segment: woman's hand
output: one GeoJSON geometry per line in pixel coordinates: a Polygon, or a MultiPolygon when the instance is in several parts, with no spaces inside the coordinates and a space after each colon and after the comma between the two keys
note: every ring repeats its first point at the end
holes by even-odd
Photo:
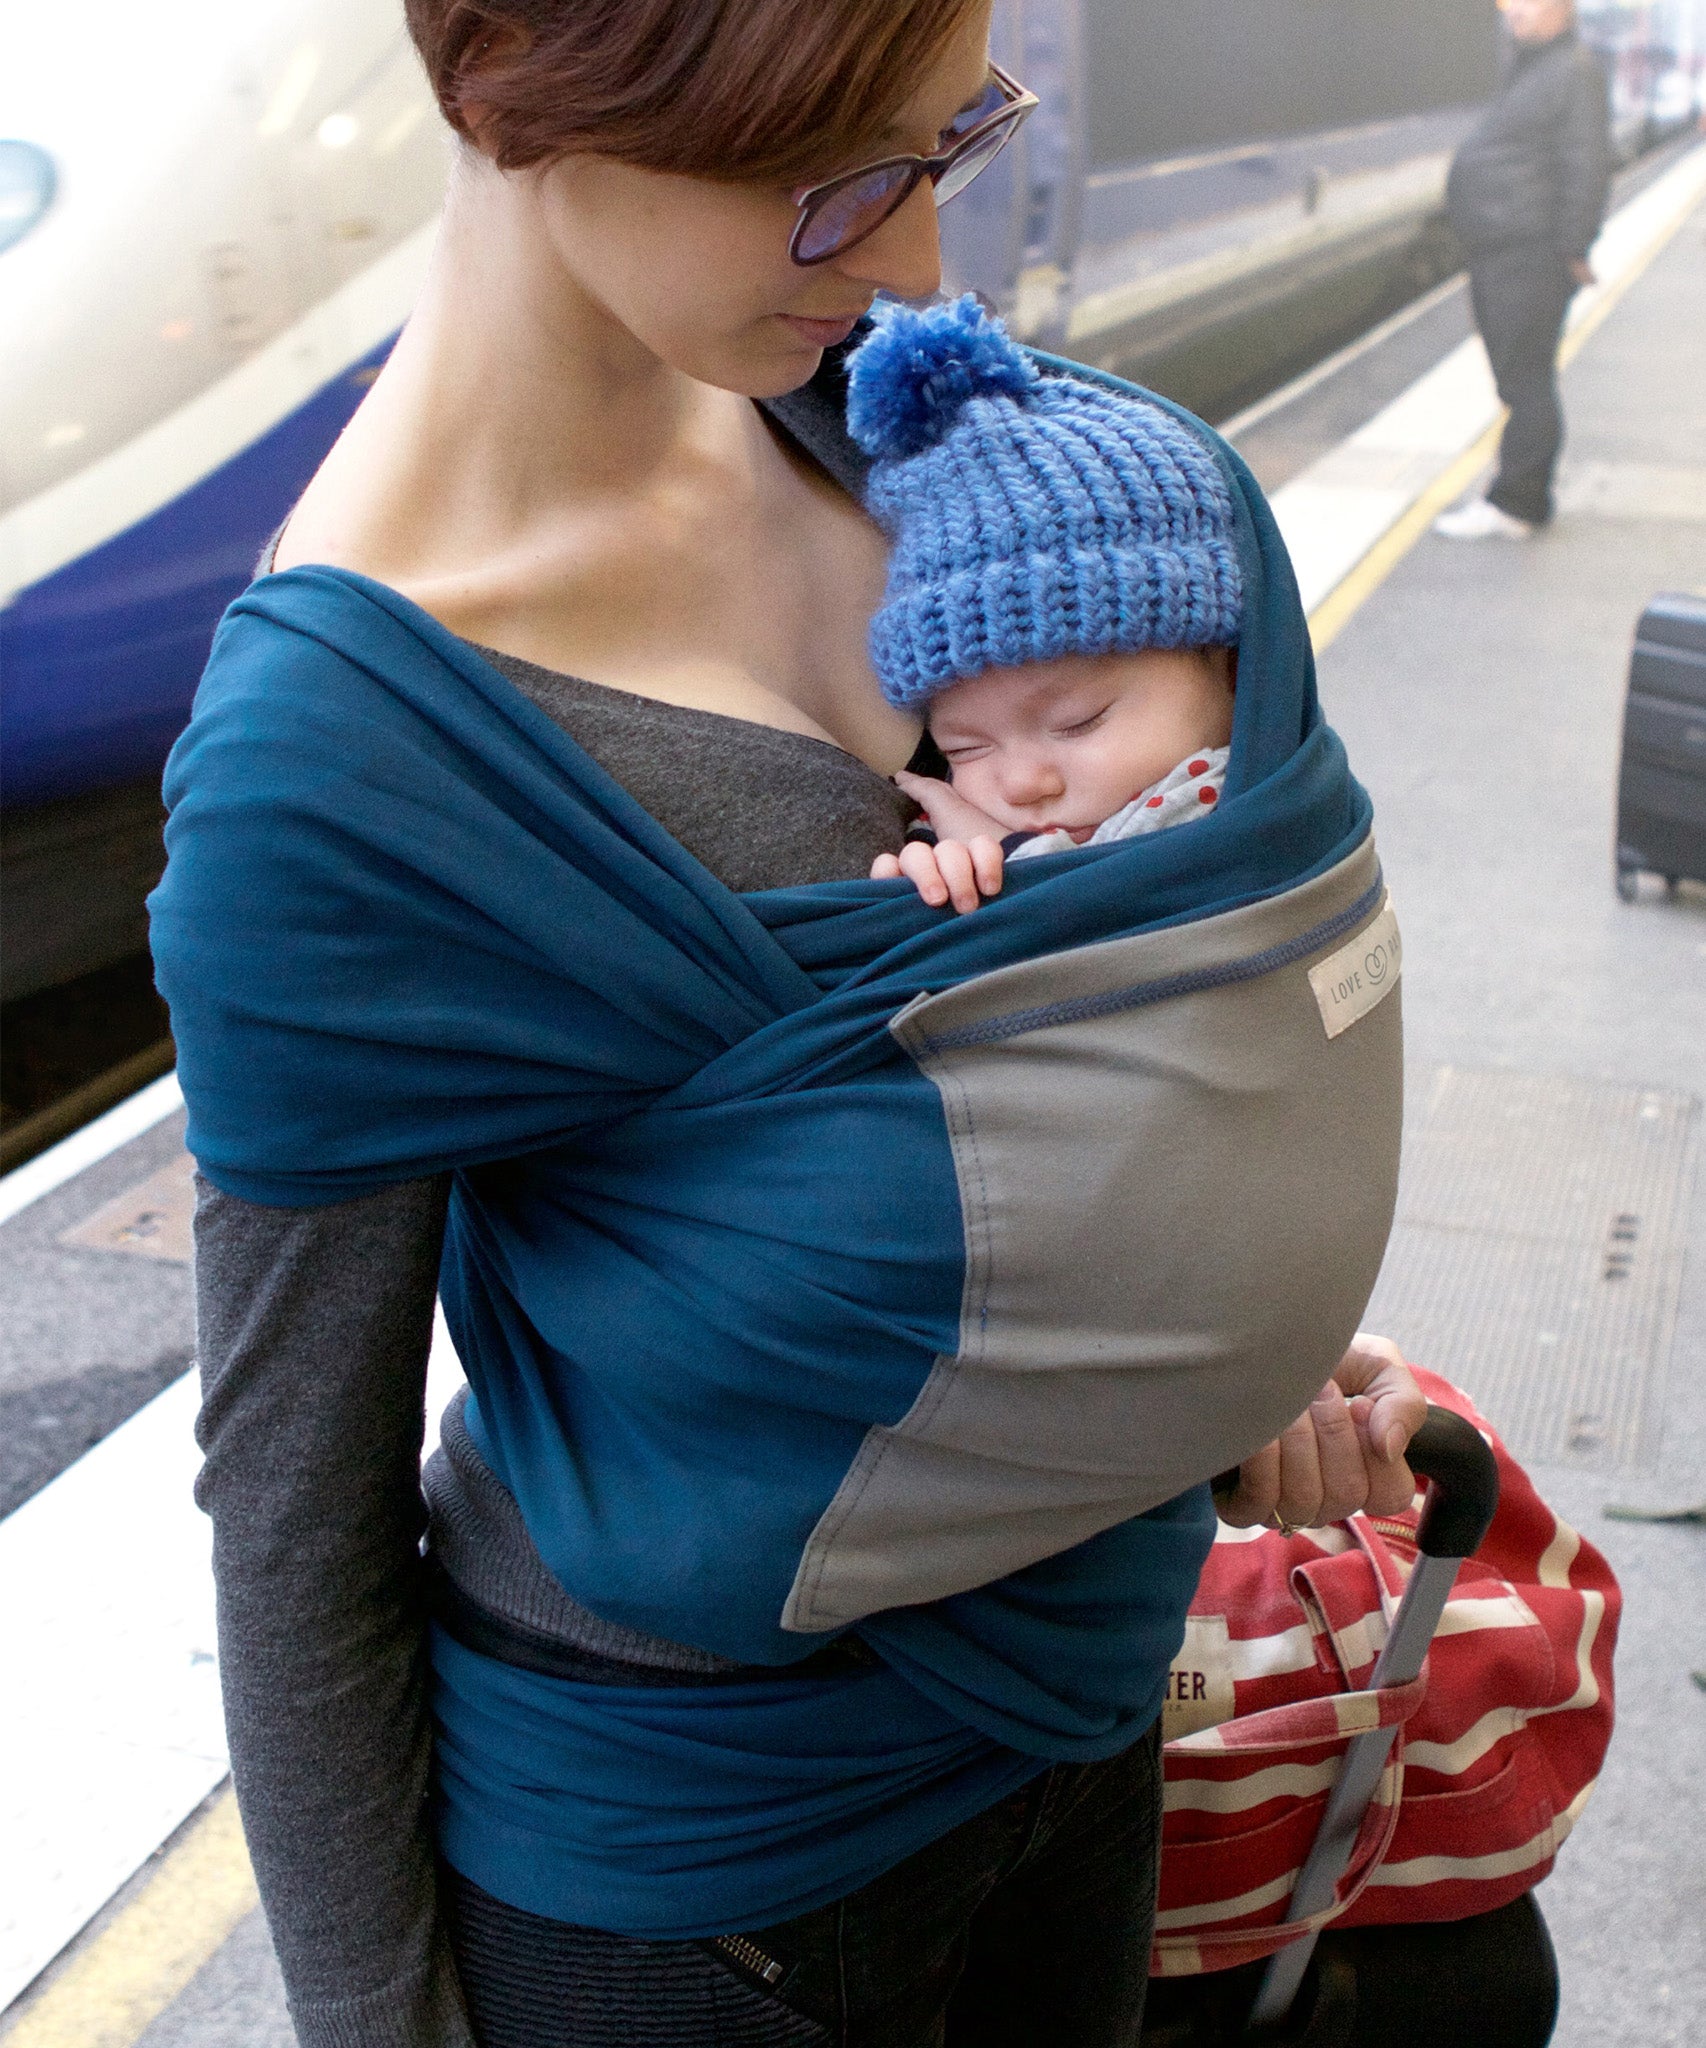
{"type": "Polygon", "coordinates": [[[1359,1333],[1332,1376],[1306,1412],[1275,1441],[1243,1462],[1233,1495],[1217,1503],[1221,1519],[1236,1527],[1267,1523],[1286,1528],[1320,1527],[1360,1510],[1375,1514],[1399,1514],[1411,1505],[1416,1484],[1403,1455],[1426,1413],[1426,1400],[1397,1346],[1383,1337],[1359,1333]]]}
{"type": "Polygon", "coordinates": [[[926,903],[938,908],[951,901],[958,913],[976,909],[983,897],[1000,894],[1005,860],[998,840],[982,835],[965,843],[944,839],[934,846],[915,841],[907,844],[899,855],[878,855],[871,868],[871,879],[911,879],[926,903]]]}

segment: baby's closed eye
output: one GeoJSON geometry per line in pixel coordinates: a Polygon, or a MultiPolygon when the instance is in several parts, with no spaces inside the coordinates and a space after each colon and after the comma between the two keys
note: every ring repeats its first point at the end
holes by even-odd
{"type": "Polygon", "coordinates": [[[1055,728],[1056,737],[1077,737],[1093,732],[1104,722],[1112,705],[1108,704],[1081,720],[1055,728]]]}

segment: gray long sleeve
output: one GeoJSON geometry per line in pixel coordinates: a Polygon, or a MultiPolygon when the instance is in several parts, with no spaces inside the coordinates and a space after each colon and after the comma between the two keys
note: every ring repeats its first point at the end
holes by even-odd
{"type": "Polygon", "coordinates": [[[318,1209],[261,1209],[201,1182],[196,1221],[203,1467],[196,1498],[212,1518],[222,1674],[235,1787],[302,2048],[472,2048],[473,2038],[437,1912],[434,1851],[427,1807],[430,1742],[419,1542],[426,1518],[419,1483],[425,1376],[448,1187],[444,1176],[318,1209]]]}

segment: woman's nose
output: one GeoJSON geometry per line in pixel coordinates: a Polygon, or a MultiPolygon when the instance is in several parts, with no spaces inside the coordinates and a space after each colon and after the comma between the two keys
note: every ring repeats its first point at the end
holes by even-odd
{"type": "Polygon", "coordinates": [[[836,270],[850,279],[904,300],[927,298],[941,288],[942,268],[937,212],[932,185],[925,178],[881,227],[835,262],[836,270]]]}

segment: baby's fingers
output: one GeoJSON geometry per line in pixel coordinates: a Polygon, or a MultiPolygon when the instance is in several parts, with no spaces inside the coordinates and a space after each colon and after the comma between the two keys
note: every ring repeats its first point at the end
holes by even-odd
{"type": "Polygon", "coordinates": [[[999,894],[1002,882],[1003,859],[998,841],[983,838],[968,844],[946,839],[933,846],[916,840],[905,846],[899,856],[881,855],[873,862],[872,879],[904,876],[913,882],[926,904],[941,908],[950,902],[959,913],[977,908],[984,894],[999,894]]]}
{"type": "Polygon", "coordinates": [[[905,846],[898,858],[890,855],[884,858],[894,859],[897,871],[913,882],[925,902],[933,907],[941,907],[949,901],[949,889],[938,865],[939,849],[915,840],[905,846]]]}
{"type": "Polygon", "coordinates": [[[1000,842],[992,837],[980,835],[969,842],[969,852],[978,888],[985,897],[993,897],[1000,894],[1003,885],[1004,857],[1000,842]]]}
{"type": "Polygon", "coordinates": [[[942,840],[935,849],[937,867],[956,911],[963,914],[976,909],[981,901],[979,881],[971,847],[967,844],[951,840],[942,840]]]}

